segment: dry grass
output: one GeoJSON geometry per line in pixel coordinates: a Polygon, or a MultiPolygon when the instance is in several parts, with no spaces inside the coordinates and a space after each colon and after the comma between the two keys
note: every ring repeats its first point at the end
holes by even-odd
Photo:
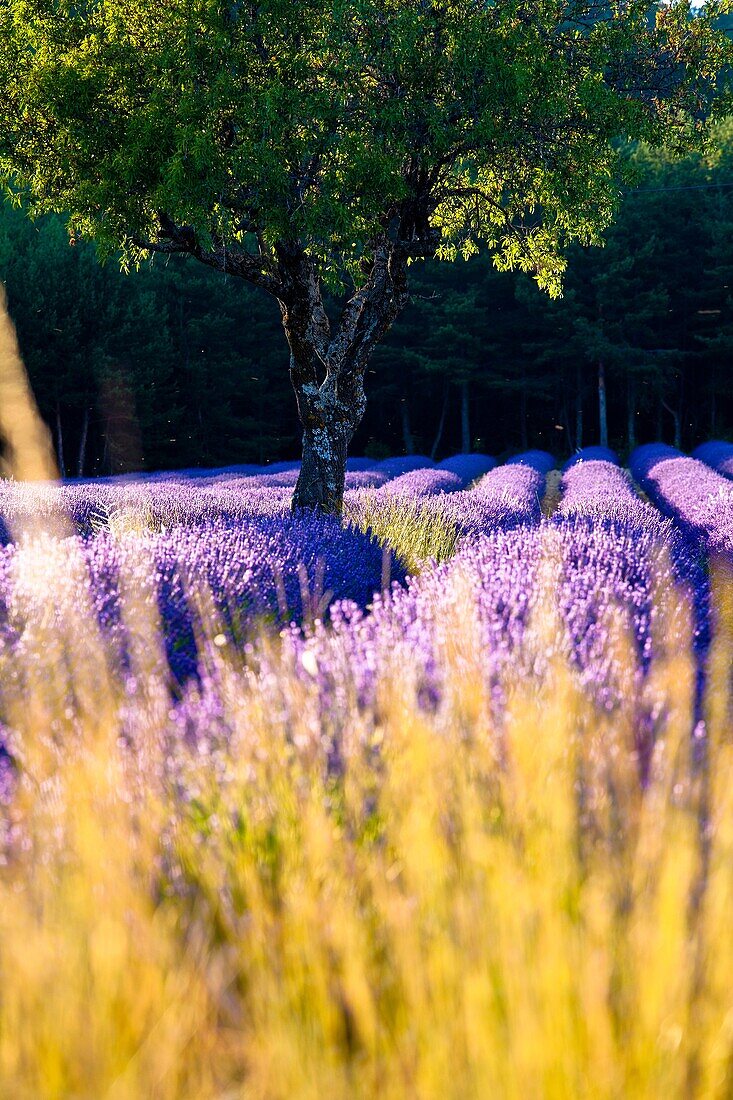
{"type": "MultiPolygon", "coordinates": [[[[527,636],[535,677],[508,672],[506,720],[492,719],[469,590],[445,594],[450,614],[444,655],[450,681],[443,706],[429,713],[415,703],[409,663],[381,669],[376,707],[359,709],[346,676],[339,713],[323,714],[317,675],[306,675],[289,649],[269,642],[247,668],[220,654],[216,669],[228,735],[184,747],[153,657],[155,624],[132,602],[128,610],[138,641],[134,711],[125,718],[122,691],[93,632],[82,632],[84,609],[71,614],[63,637],[34,634],[20,668],[11,650],[0,649],[3,706],[20,748],[21,783],[11,814],[0,892],[0,1095],[18,1100],[230,1100],[527,1097],[723,1097],[733,1089],[733,938],[733,743],[729,691],[733,650],[733,586],[723,574],[716,577],[718,624],[710,662],[707,761],[692,757],[690,737],[694,673],[683,639],[662,644],[646,689],[660,702],[659,730],[648,787],[639,785],[631,705],[605,718],[595,712],[560,658],[545,655],[560,626],[548,598],[527,636]],[[344,743],[343,768],[328,771],[324,739],[337,728],[344,743]]],[[[676,593],[659,593],[659,639],[678,610],[676,593]]],[[[543,582],[551,593],[556,564],[549,554],[543,582]]],[[[616,659],[627,659],[621,632],[616,659]]]]}
{"type": "Polygon", "coordinates": [[[366,489],[360,495],[358,503],[345,506],[345,520],[359,529],[373,534],[382,545],[391,548],[410,573],[417,573],[430,561],[440,562],[449,558],[455,553],[459,535],[457,523],[441,511],[439,498],[415,499],[397,496],[393,497],[366,489]]]}

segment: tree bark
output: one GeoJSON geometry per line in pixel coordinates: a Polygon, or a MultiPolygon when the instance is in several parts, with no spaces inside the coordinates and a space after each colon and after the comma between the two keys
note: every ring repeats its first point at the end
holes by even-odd
{"type": "Polygon", "coordinates": [[[88,435],[89,419],[89,409],[85,406],[79,450],[77,469],[77,477],[82,478],[84,475],[84,469],[86,454],[86,448],[88,435]]]}
{"type": "Polygon", "coordinates": [[[374,261],[366,280],[345,305],[337,331],[333,337],[323,302],[320,279],[314,262],[300,246],[281,244],[277,250],[282,285],[278,294],[285,333],[290,347],[290,374],[303,432],[303,461],[292,499],[292,510],[315,509],[326,514],[341,515],[348,448],[367,406],[363,381],[370,354],[407,303],[407,257],[398,246],[386,241],[375,247],[374,261]]]}
{"type": "Polygon", "coordinates": [[[304,429],[302,441],[303,454],[301,468],[293,501],[293,510],[316,509],[327,514],[340,514],[342,509],[348,448],[353,432],[342,420],[325,421],[318,429],[304,429]]]}
{"type": "Polygon", "coordinates": [[[461,391],[461,449],[462,453],[470,453],[472,449],[471,442],[470,422],[469,383],[465,379],[460,385],[461,391]]]}
{"type": "Polygon", "coordinates": [[[598,366],[598,390],[599,412],[599,440],[601,446],[608,446],[607,398],[606,389],[605,364],[599,359],[598,366]]]}

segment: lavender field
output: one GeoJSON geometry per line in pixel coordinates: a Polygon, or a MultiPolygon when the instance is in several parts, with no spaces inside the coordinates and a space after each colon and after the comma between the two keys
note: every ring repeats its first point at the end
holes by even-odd
{"type": "Polygon", "coordinates": [[[733,717],[733,445],[713,441],[690,457],[662,444],[639,447],[625,469],[607,448],[587,448],[560,470],[546,452],[528,451],[503,464],[474,453],[435,463],[422,456],[349,462],[343,520],[290,511],[294,464],[52,483],[0,481],[0,795],[2,802],[0,933],[0,1096],[157,1098],[534,1097],[724,1097],[733,1090],[733,717]]]}

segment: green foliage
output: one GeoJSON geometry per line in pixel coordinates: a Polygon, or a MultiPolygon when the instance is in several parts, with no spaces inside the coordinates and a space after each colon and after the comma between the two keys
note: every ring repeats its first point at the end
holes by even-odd
{"type": "Polygon", "coordinates": [[[568,242],[597,243],[613,218],[626,157],[618,138],[690,145],[701,139],[721,71],[732,56],[727,39],[710,24],[731,5],[715,3],[693,18],[684,0],[658,6],[638,0],[600,4],[595,0],[504,0],[499,4],[462,0],[300,0],[261,0],[175,0],[159,5],[140,0],[0,0],[0,178],[33,214],[68,212],[71,233],[95,238],[105,256],[121,249],[124,264],[139,263],[145,240],[155,240],[166,220],[193,228],[199,250],[221,258],[221,249],[257,256],[263,272],[274,267],[279,242],[297,241],[317,262],[320,275],[337,285],[347,276],[359,283],[376,237],[394,234],[414,243],[438,232],[438,257],[448,259],[489,248],[499,268],[529,271],[550,294],[559,293],[568,242]]]}

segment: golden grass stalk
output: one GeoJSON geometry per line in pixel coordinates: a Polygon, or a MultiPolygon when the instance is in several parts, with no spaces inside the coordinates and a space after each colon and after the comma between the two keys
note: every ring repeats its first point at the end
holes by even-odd
{"type": "Polygon", "coordinates": [[[5,288],[0,283],[0,442],[5,444],[5,453],[0,473],[21,480],[52,480],[58,476],[49,432],[40,416],[28,382],[18,346],[15,330],[7,310],[5,288]]]}
{"type": "MultiPolygon", "coordinates": [[[[599,714],[570,666],[555,605],[558,548],[548,545],[524,653],[506,672],[507,711],[498,719],[487,702],[474,598],[459,569],[442,610],[441,655],[448,679],[440,706],[421,708],[407,654],[383,654],[374,707],[358,708],[343,668],[344,713],[325,713],[316,667],[306,675],[291,647],[264,641],[248,664],[211,647],[224,735],[202,725],[187,744],[171,715],[161,661],[144,642],[158,627],[130,593],[127,616],[133,635],[134,708],[112,676],[92,686],[87,658],[68,664],[68,635],[58,642],[58,618],[29,623],[21,678],[12,650],[2,650],[3,708],[19,750],[20,785],[9,814],[0,892],[0,1095],[26,1100],[74,1098],[137,1100],[456,1097],[723,1097],[733,1088],[733,948],[729,930],[733,888],[733,771],[729,689],[733,643],[731,577],[716,575],[718,622],[711,658],[706,783],[690,740],[694,679],[685,594],[660,593],[660,629],[671,628],[644,687],[658,717],[648,780],[640,783],[633,706],[599,714]],[[328,746],[341,737],[341,765],[328,768],[328,746]]],[[[633,659],[622,622],[616,636],[616,660],[633,681],[633,659]]]]}

